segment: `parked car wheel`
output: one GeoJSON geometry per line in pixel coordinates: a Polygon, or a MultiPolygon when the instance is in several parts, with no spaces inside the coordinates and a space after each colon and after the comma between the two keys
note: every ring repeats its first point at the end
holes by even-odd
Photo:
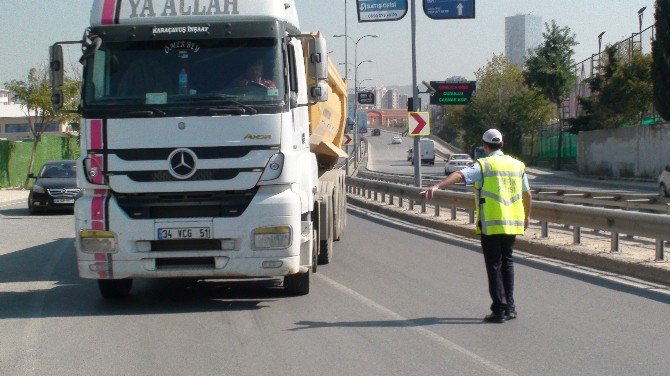
{"type": "Polygon", "coordinates": [[[662,197],[670,197],[670,193],[668,191],[666,187],[662,182],[659,187],[659,196],[662,197]]]}

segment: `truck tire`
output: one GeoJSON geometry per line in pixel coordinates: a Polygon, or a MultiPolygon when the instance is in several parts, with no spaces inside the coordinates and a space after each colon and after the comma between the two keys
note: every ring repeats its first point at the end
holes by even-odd
{"type": "Polygon", "coordinates": [[[298,273],[284,276],[284,288],[286,293],[290,295],[307,295],[309,292],[310,272],[308,271],[303,273],[298,273]]]}
{"type": "Polygon", "coordinates": [[[342,174],[338,183],[336,186],[335,202],[336,206],[335,213],[336,213],[336,217],[334,222],[335,226],[334,232],[334,236],[333,240],[338,241],[340,240],[346,226],[346,197],[345,178],[343,174],[342,174]]]}
{"type": "Polygon", "coordinates": [[[312,263],[312,267],[311,269],[313,273],[317,272],[318,259],[318,255],[320,242],[318,236],[318,232],[315,228],[313,231],[313,238],[312,263]]]}
{"type": "Polygon", "coordinates": [[[332,236],[325,239],[320,240],[320,250],[318,259],[318,263],[324,265],[328,264],[332,261],[333,251],[333,240],[332,236]]]}
{"type": "Polygon", "coordinates": [[[98,280],[98,285],[101,295],[106,299],[122,299],[127,297],[132,287],[133,281],[132,279],[121,279],[117,280],[98,280]]]}

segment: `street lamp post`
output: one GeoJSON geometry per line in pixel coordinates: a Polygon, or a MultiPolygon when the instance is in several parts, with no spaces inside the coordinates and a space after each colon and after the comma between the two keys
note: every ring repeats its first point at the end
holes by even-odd
{"type": "Polygon", "coordinates": [[[639,29],[640,45],[640,52],[642,52],[642,47],[643,49],[642,42],[643,44],[642,33],[642,28],[644,11],[646,10],[646,7],[643,7],[638,10],[639,29]]]}
{"type": "Polygon", "coordinates": [[[359,87],[360,90],[363,83],[364,82],[368,81],[372,81],[372,79],[371,79],[367,78],[369,79],[364,79],[359,82],[357,86],[359,87]]]}
{"type": "MultiPolygon", "coordinates": [[[[350,67],[353,67],[353,63],[340,63],[337,65],[345,66],[345,76],[347,76],[351,69],[350,67]]],[[[346,77],[345,80],[347,80],[346,77]]]]}
{"type": "MultiPolygon", "coordinates": [[[[373,34],[368,34],[362,36],[356,40],[350,36],[346,34],[342,35],[335,35],[332,37],[344,37],[346,41],[349,38],[353,42],[355,46],[354,65],[354,72],[355,76],[354,81],[354,99],[355,103],[354,110],[354,140],[355,144],[354,147],[354,151],[357,157],[355,159],[355,165],[357,168],[358,162],[359,144],[359,140],[358,125],[356,117],[357,113],[357,105],[356,101],[357,89],[356,90],[357,74],[358,68],[363,62],[358,63],[357,58],[357,48],[359,43],[365,38],[370,37],[374,38],[378,38],[380,36],[373,34]]],[[[371,60],[365,62],[373,62],[371,60]]],[[[346,61],[345,64],[349,64],[346,61]]]]}
{"type": "Polygon", "coordinates": [[[362,64],[370,62],[370,63],[375,61],[371,60],[365,60],[360,62],[356,65],[354,75],[355,73],[354,82],[354,102],[355,100],[354,115],[355,132],[354,136],[355,146],[355,151],[356,156],[355,160],[355,167],[357,168],[358,164],[358,160],[360,157],[359,152],[360,154],[360,140],[358,118],[357,114],[358,112],[358,104],[357,100],[358,88],[358,69],[362,64]]]}
{"type": "Polygon", "coordinates": [[[599,48],[598,57],[598,68],[600,72],[601,63],[601,61],[602,55],[601,57],[602,40],[604,33],[605,35],[605,30],[598,35],[598,44],[599,48]]]}

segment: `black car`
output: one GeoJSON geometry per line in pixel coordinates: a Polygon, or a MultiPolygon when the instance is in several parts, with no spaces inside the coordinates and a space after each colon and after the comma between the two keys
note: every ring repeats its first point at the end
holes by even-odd
{"type": "Polygon", "coordinates": [[[381,132],[380,130],[375,128],[375,129],[372,130],[371,135],[374,136],[378,136],[382,133],[381,132]]]}
{"type": "Polygon", "coordinates": [[[64,160],[62,161],[50,161],[45,163],[42,167],[38,175],[30,174],[29,177],[36,180],[30,191],[28,199],[28,205],[30,213],[33,213],[50,210],[62,210],[66,209],[73,210],[75,199],[81,196],[81,191],[77,186],[75,161],[71,160],[64,160]]]}

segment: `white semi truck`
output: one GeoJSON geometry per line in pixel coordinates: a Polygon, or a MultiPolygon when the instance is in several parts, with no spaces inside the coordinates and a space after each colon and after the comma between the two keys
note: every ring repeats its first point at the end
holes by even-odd
{"type": "Polygon", "coordinates": [[[53,106],[62,110],[63,44],[82,43],[83,80],[81,98],[81,156],[78,161],[78,183],[85,193],[75,204],[75,243],[79,274],[82,278],[97,279],[102,296],[109,298],[127,297],[136,278],[190,278],[229,279],[283,277],[285,290],[292,294],[308,294],[310,273],[316,271],[317,261],[328,264],[333,254],[333,240],[338,240],[346,226],[344,172],[333,168],[339,158],[347,156],[341,149],[346,113],[346,86],[327,57],[325,40],[318,34],[301,32],[294,0],[93,0],[90,26],[81,41],[55,43],[50,49],[53,106]]]}

